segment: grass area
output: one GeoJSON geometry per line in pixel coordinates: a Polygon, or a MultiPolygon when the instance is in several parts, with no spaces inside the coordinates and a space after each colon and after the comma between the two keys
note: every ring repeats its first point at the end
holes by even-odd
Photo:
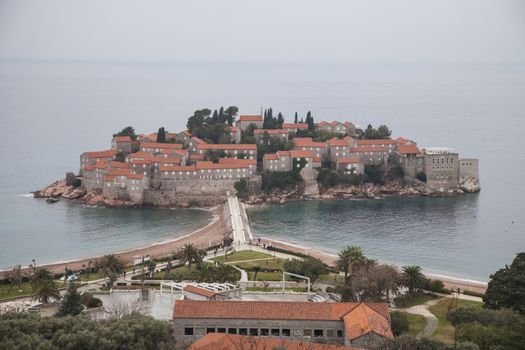
{"type": "Polygon", "coordinates": [[[421,333],[421,332],[424,328],[426,325],[426,320],[424,316],[405,313],[402,314],[405,314],[409,322],[409,329],[407,333],[405,334],[414,337],[421,333]]]}
{"type": "MultiPolygon", "coordinates": [[[[188,270],[188,266],[187,265],[183,266],[179,266],[175,267],[170,270],[170,274],[171,278],[167,278],[170,280],[176,279],[179,275],[183,275],[183,279],[188,279],[192,272],[196,271],[196,264],[192,264],[191,269],[192,270],[188,270]]],[[[161,271],[154,274],[153,275],[153,279],[166,279],[166,273],[165,271],[161,271]]],[[[146,271],[146,275],[149,276],[147,270],[146,271]]],[[[140,280],[138,276],[136,277],[140,280]]]]}
{"type": "Polygon", "coordinates": [[[319,279],[315,282],[317,283],[321,283],[325,284],[334,285],[338,283],[343,283],[344,281],[344,276],[332,273],[326,273],[328,274],[323,274],[319,276],[319,279]]]}
{"type": "Polygon", "coordinates": [[[447,315],[449,311],[455,310],[457,306],[457,308],[482,308],[482,303],[473,301],[461,300],[456,300],[452,298],[444,298],[435,305],[429,307],[430,312],[432,312],[438,319],[438,326],[432,337],[443,342],[452,343],[454,338],[454,328],[451,324],[447,319],[447,315]]]}
{"type": "MultiPolygon", "coordinates": [[[[9,284],[0,284],[0,300],[9,299],[9,298],[29,296],[33,293],[32,292],[30,282],[22,282],[19,289],[18,285],[14,285],[11,289],[9,284]]],[[[57,282],[57,287],[61,288],[65,287],[63,282],[57,282]]]]}
{"type": "Polygon", "coordinates": [[[248,260],[266,258],[272,258],[273,256],[269,254],[256,251],[246,250],[241,250],[243,251],[238,251],[232,254],[227,256],[227,259],[225,259],[224,255],[219,255],[216,257],[212,258],[212,260],[220,262],[231,262],[248,260]]]}
{"type": "MultiPolygon", "coordinates": [[[[262,272],[262,271],[257,273],[257,281],[282,281],[282,273],[278,272],[262,272]]],[[[248,278],[250,281],[254,281],[254,278],[255,272],[251,271],[248,271],[248,278]]]]}
{"type": "Polygon", "coordinates": [[[283,265],[286,259],[278,258],[269,258],[271,259],[247,262],[235,263],[234,265],[242,269],[249,270],[253,270],[254,267],[258,266],[262,270],[283,270],[283,265]]]}
{"type": "Polygon", "coordinates": [[[397,307],[402,308],[408,308],[426,303],[428,301],[433,300],[437,297],[429,295],[421,293],[420,293],[413,296],[406,294],[402,296],[395,299],[394,301],[397,307]]]}
{"type": "MultiPolygon", "coordinates": [[[[247,286],[246,291],[259,292],[282,292],[282,288],[274,288],[254,287],[248,287],[247,286]]],[[[306,292],[307,290],[307,288],[303,288],[297,287],[299,288],[286,288],[285,291],[302,292],[306,292]]]]}

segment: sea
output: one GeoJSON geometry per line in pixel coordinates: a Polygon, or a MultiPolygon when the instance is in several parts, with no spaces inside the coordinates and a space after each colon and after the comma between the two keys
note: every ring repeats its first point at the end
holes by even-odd
{"type": "Polygon", "coordinates": [[[118,209],[91,208],[66,200],[52,205],[31,197],[30,193],[64,177],[66,171],[79,171],[79,155],[83,152],[110,148],[111,134],[131,124],[137,132],[154,132],[161,126],[175,132],[185,129],[186,120],[196,109],[235,105],[245,114],[254,114],[269,106],[290,120],[297,111],[301,119],[310,110],[316,121],[350,121],[362,127],[386,124],[392,129],[394,137],[401,136],[414,140],[421,146],[444,146],[456,149],[462,157],[480,158],[481,193],[445,198],[393,198],[384,200],[295,202],[279,206],[265,206],[249,209],[255,235],[289,241],[334,253],[348,244],[360,245],[367,256],[398,264],[419,264],[427,271],[463,278],[486,281],[493,272],[511,262],[517,252],[525,250],[525,212],[523,179],[525,166],[525,64],[319,64],[208,62],[109,62],[2,60],[0,66],[0,269],[18,264],[27,265],[35,259],[38,264],[108,253],[179,237],[211,221],[211,213],[202,210],[118,209]]]}

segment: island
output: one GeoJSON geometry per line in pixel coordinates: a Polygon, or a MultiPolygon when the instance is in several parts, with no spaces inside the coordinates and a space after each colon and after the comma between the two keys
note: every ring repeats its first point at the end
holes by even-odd
{"type": "Polygon", "coordinates": [[[69,173],[64,178],[33,194],[38,198],[47,198],[51,204],[60,198],[77,199],[89,205],[113,207],[209,207],[224,203],[229,196],[236,195],[247,204],[271,203],[284,203],[289,200],[383,198],[387,196],[430,196],[459,194],[480,191],[478,159],[460,157],[454,149],[443,147],[419,147],[415,141],[402,137],[392,138],[390,129],[386,126],[361,128],[349,121],[315,122],[311,112],[300,118],[296,112],[293,122],[286,122],[281,112],[275,116],[271,107],[258,114],[238,115],[238,107],[231,106],[212,111],[208,108],[197,110],[187,120],[187,130],[175,133],[160,127],[156,133],[137,134],[131,125],[112,136],[110,149],[85,152],[80,155],[80,168],[77,174],[69,173]]]}

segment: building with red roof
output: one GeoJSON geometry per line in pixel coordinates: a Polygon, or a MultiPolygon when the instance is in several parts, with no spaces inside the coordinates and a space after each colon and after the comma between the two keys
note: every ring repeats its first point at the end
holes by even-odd
{"type": "Polygon", "coordinates": [[[288,140],[289,133],[288,129],[255,129],[254,132],[254,136],[258,144],[264,144],[269,145],[271,140],[283,142],[287,142],[288,140]]]}
{"type": "Polygon", "coordinates": [[[237,119],[236,126],[242,131],[246,131],[250,125],[254,125],[256,128],[261,129],[263,126],[263,119],[262,115],[258,114],[260,115],[240,115],[238,121],[237,119]]]}
{"type": "Polygon", "coordinates": [[[308,124],[306,123],[283,123],[282,125],[282,129],[286,129],[287,130],[291,133],[295,133],[299,130],[308,130],[308,124]]]}
{"type": "Polygon", "coordinates": [[[357,347],[367,347],[379,344],[387,338],[394,338],[390,326],[390,315],[387,303],[317,302],[263,301],[210,301],[182,300],[176,301],[173,312],[174,336],[186,342],[193,342],[209,333],[234,334],[244,336],[254,336],[308,342],[318,342],[357,347]]]}

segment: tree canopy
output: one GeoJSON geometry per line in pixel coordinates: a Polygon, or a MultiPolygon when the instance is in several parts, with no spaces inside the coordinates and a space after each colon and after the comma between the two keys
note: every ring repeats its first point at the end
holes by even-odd
{"type": "Polygon", "coordinates": [[[122,136],[129,136],[132,140],[136,140],[137,138],[137,136],[133,127],[131,126],[127,126],[120,131],[114,134],[113,133],[113,137],[122,136]]]}
{"type": "Polygon", "coordinates": [[[231,126],[235,121],[235,117],[238,112],[238,107],[234,106],[230,106],[226,109],[221,106],[219,110],[215,109],[212,114],[211,110],[207,108],[197,110],[188,118],[187,125],[188,130],[194,135],[211,143],[219,143],[221,139],[224,142],[226,134],[225,127],[229,125],[231,126]]]}
{"type": "Polygon", "coordinates": [[[364,136],[363,134],[364,139],[389,139],[391,135],[391,132],[389,128],[385,125],[381,125],[376,129],[372,127],[373,126],[369,124],[364,132],[364,136]]]}

